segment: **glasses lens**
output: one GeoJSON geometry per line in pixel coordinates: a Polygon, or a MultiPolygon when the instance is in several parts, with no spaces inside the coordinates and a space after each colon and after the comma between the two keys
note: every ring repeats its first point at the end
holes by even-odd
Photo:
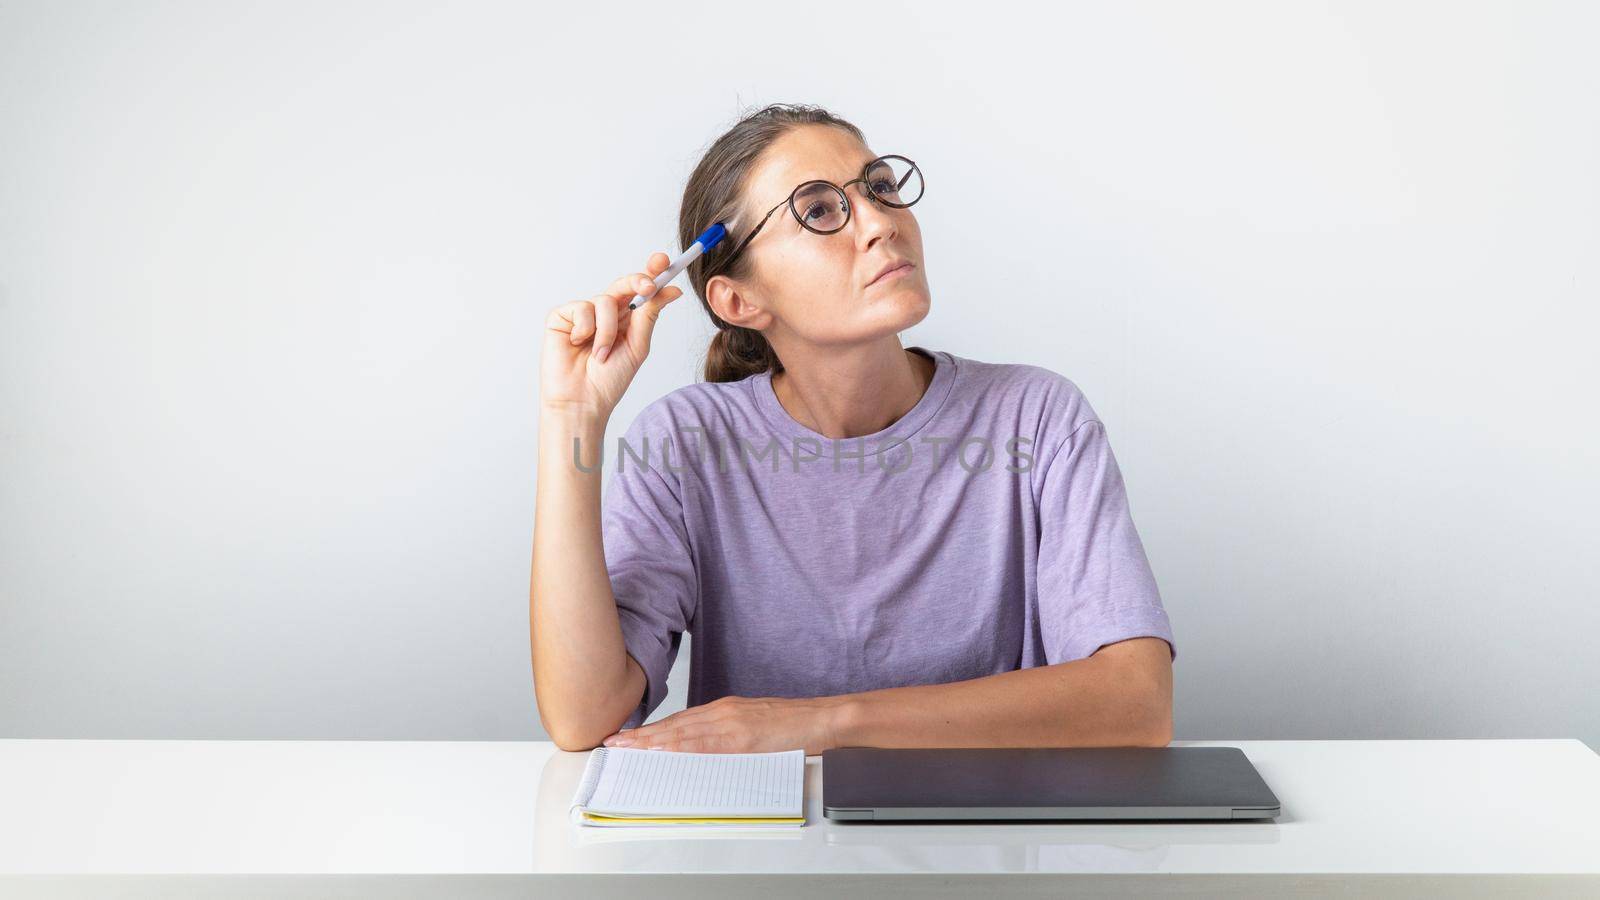
{"type": "Polygon", "coordinates": [[[798,189],[793,198],[794,209],[802,224],[813,231],[824,232],[836,231],[843,227],[847,218],[845,196],[833,185],[823,182],[809,182],[798,189]]]}
{"type": "Polygon", "coordinates": [[[879,200],[891,206],[900,207],[910,206],[919,200],[923,191],[923,180],[920,170],[908,159],[898,156],[887,156],[873,162],[866,175],[867,184],[879,200]]]}

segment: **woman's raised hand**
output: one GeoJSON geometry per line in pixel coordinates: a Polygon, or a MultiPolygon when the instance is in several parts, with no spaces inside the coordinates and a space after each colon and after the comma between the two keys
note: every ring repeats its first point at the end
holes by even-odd
{"type": "Polygon", "coordinates": [[[619,277],[603,292],[588,299],[564,303],[548,313],[541,365],[541,400],[544,406],[580,410],[608,418],[649,353],[651,333],[662,308],[683,294],[681,289],[670,285],[657,291],[652,280],[670,265],[670,259],[664,251],[651,254],[644,270],[619,277]],[[630,312],[624,310],[636,292],[647,299],[630,312]]]}

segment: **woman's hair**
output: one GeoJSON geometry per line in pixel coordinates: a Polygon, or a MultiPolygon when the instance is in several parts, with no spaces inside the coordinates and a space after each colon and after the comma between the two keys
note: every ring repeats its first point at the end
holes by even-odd
{"type": "Polygon", "coordinates": [[[706,299],[706,283],[712,273],[737,278],[749,274],[751,254],[744,252],[725,270],[720,264],[755,223],[739,222],[739,234],[735,234],[735,219],[743,212],[742,203],[747,180],[766,149],[790,129],[804,125],[829,125],[843,129],[866,144],[863,134],[856,126],[816,105],[779,103],[746,114],[708,147],[686,183],[680,210],[680,246],[688,247],[701,232],[721,221],[729,231],[723,242],[688,266],[689,281],[718,330],[709,344],[703,375],[707,382],[733,382],[764,371],[782,372],[783,366],[761,332],[721,321],[706,299]]]}

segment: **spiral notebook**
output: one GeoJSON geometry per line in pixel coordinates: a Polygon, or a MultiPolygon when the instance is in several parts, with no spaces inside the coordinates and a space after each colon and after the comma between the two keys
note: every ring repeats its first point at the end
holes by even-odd
{"type": "Polygon", "coordinates": [[[788,827],[804,825],[803,791],[805,774],[804,749],[746,754],[698,753],[600,746],[591,752],[570,810],[577,824],[608,827],[650,825],[788,827]]]}

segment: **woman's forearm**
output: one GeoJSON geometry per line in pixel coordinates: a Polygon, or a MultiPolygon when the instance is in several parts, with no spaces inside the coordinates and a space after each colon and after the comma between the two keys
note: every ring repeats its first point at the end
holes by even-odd
{"type": "Polygon", "coordinates": [[[836,696],[833,742],[836,746],[939,747],[1164,746],[1171,741],[1171,672],[1167,644],[1157,637],[1113,643],[1087,659],[1022,669],[954,683],[900,687],[836,696]]]}
{"type": "Polygon", "coordinates": [[[607,420],[595,411],[558,405],[541,411],[530,607],[531,647],[537,703],[545,729],[562,749],[589,748],[614,729],[640,701],[630,693],[634,687],[642,697],[644,677],[630,667],[604,557],[601,522],[601,472],[599,465],[607,420]],[[574,440],[580,448],[582,468],[575,462],[574,440]]]}

